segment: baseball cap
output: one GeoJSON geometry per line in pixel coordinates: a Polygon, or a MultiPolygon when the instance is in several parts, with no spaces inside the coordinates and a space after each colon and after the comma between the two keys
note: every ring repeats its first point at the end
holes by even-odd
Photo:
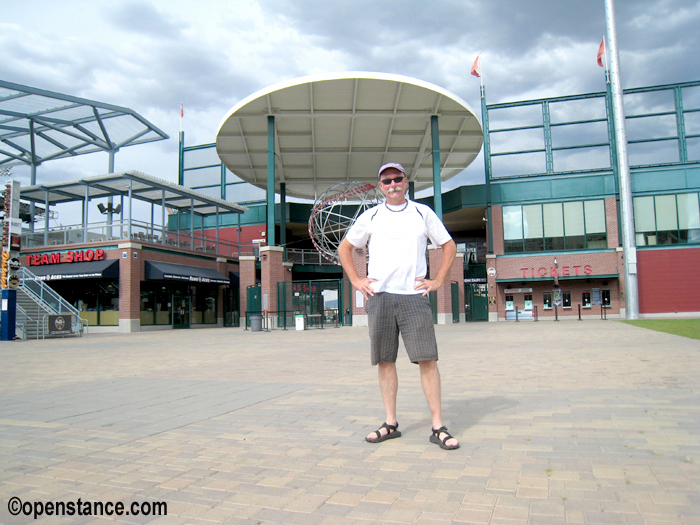
{"type": "Polygon", "coordinates": [[[401,172],[406,176],[406,173],[404,168],[401,164],[397,163],[387,163],[382,166],[379,170],[378,175],[378,179],[381,179],[381,175],[383,171],[389,168],[393,168],[401,172]]]}

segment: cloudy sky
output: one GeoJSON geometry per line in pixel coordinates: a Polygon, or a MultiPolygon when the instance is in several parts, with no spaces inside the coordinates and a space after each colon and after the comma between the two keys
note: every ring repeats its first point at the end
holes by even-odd
{"type": "MultiPolygon", "coordinates": [[[[184,103],[186,145],[214,142],[218,125],[227,111],[241,99],[274,83],[310,74],[345,71],[371,71],[401,74],[437,84],[465,99],[480,116],[479,81],[468,73],[476,55],[481,52],[488,103],[604,91],[604,71],[596,64],[596,54],[605,30],[604,0],[265,0],[161,0],[93,1],[0,0],[0,79],[134,109],[171,137],[166,141],[125,148],[116,155],[116,170],[136,169],[170,181],[177,181],[177,143],[180,102],[184,103]]],[[[700,80],[700,0],[615,0],[623,88],[700,80]]],[[[98,153],[49,163],[38,168],[37,182],[81,177],[107,172],[107,154],[98,153]]],[[[483,160],[480,156],[465,173],[447,182],[443,190],[483,181],[483,160]]],[[[13,176],[28,180],[28,169],[13,168],[13,176]]]]}

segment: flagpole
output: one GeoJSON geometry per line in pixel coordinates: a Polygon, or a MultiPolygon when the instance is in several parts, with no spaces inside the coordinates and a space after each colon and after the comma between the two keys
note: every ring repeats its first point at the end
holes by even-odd
{"type": "Polygon", "coordinates": [[[621,86],[615,18],[613,0],[605,0],[606,25],[610,52],[610,75],[613,109],[613,119],[615,131],[615,140],[617,148],[617,160],[618,166],[621,216],[621,226],[624,267],[625,301],[625,315],[627,319],[639,319],[639,307],[637,265],[631,182],[627,145],[626,127],[623,100],[623,91],[621,86]]]}
{"type": "Polygon", "coordinates": [[[178,184],[184,185],[184,133],[183,129],[184,111],[184,106],[181,102],[180,115],[180,123],[179,142],[179,146],[178,179],[178,184]]]}

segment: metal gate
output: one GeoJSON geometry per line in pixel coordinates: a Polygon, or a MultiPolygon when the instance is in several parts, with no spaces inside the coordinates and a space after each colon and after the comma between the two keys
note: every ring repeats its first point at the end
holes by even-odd
{"type": "Polygon", "coordinates": [[[277,297],[278,327],[291,327],[294,323],[294,316],[299,314],[304,315],[308,327],[318,327],[322,325],[345,326],[352,326],[351,283],[346,279],[328,279],[324,280],[317,280],[282,282],[278,282],[277,297]]]}

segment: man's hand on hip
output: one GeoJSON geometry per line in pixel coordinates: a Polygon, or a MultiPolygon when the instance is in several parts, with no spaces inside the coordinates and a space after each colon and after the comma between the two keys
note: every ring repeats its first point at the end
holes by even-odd
{"type": "Polygon", "coordinates": [[[424,290],[423,296],[426,296],[429,292],[437,290],[442,286],[442,283],[436,280],[432,280],[424,278],[419,278],[415,280],[420,283],[413,288],[416,290],[424,290]]]}
{"type": "Polygon", "coordinates": [[[375,294],[374,290],[371,285],[371,283],[376,282],[376,279],[367,278],[361,278],[356,281],[352,283],[354,288],[362,293],[366,301],[369,296],[374,296],[375,294]]]}

